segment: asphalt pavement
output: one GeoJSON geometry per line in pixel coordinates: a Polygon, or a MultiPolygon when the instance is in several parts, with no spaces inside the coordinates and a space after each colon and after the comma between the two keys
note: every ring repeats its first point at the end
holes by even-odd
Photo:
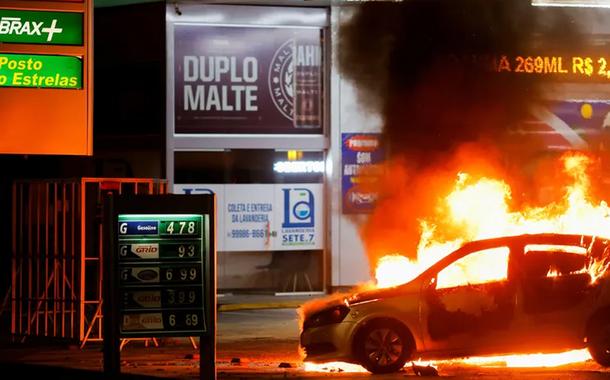
{"type": "MultiPolygon", "coordinates": [[[[222,312],[218,313],[217,350],[218,379],[370,379],[379,380],[415,377],[414,371],[408,366],[401,372],[389,375],[373,376],[366,373],[354,373],[342,372],[332,367],[326,367],[326,372],[305,372],[298,349],[298,319],[295,308],[279,308],[275,309],[257,309],[222,312]]],[[[75,346],[43,346],[27,344],[0,348],[0,366],[4,374],[17,373],[23,378],[66,379],[94,379],[101,378],[102,359],[101,346],[92,344],[81,350],[75,346]]],[[[187,339],[159,339],[159,347],[155,347],[150,340],[147,348],[144,341],[130,341],[121,353],[122,371],[126,377],[134,379],[163,378],[197,379],[199,370],[198,350],[193,348],[187,339]]],[[[450,377],[454,379],[584,379],[610,379],[610,372],[590,361],[556,368],[541,369],[488,368],[458,364],[439,365],[438,369],[440,377],[450,377]]]]}

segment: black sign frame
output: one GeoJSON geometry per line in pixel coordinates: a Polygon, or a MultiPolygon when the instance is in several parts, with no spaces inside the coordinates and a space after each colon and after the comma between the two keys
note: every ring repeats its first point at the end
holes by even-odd
{"type": "MultiPolygon", "coordinates": [[[[104,320],[104,372],[110,376],[120,374],[120,338],[148,337],[200,337],[200,378],[205,379],[216,379],[215,365],[216,353],[216,286],[215,199],[214,194],[188,195],[124,195],[109,193],[105,196],[104,211],[104,300],[103,304],[104,320]],[[198,299],[202,298],[201,313],[206,327],[198,331],[169,331],[161,329],[133,333],[122,331],[121,326],[123,314],[123,301],[120,296],[129,290],[142,291],[157,291],[161,293],[170,288],[175,289],[177,285],[154,283],[138,288],[122,286],[120,281],[121,271],[125,263],[121,264],[119,248],[127,243],[119,240],[119,215],[131,215],[155,216],[198,215],[202,217],[201,230],[203,237],[201,249],[202,273],[198,273],[202,288],[202,293],[198,299]]],[[[163,260],[159,257],[153,265],[143,259],[136,266],[156,265],[161,268],[163,260]]],[[[163,303],[156,312],[164,317],[163,303]]],[[[183,289],[191,289],[198,284],[189,283],[183,289]]],[[[190,309],[178,307],[178,315],[190,309]]],[[[193,265],[193,261],[185,260],[183,265],[193,265]]],[[[175,259],[162,266],[175,264],[175,259]]]]}

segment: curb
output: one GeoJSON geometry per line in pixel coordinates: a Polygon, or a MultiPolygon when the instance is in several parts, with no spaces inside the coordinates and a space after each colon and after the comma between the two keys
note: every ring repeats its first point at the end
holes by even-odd
{"type": "Polygon", "coordinates": [[[234,311],[247,310],[272,309],[295,308],[300,307],[305,301],[301,300],[289,300],[281,302],[255,303],[228,304],[218,305],[218,312],[234,311]]]}

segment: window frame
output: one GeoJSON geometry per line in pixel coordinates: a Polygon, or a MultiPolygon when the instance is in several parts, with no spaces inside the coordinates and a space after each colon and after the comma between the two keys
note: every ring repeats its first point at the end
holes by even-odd
{"type": "MultiPolygon", "coordinates": [[[[435,270],[433,278],[434,281],[432,286],[436,290],[452,289],[461,287],[472,286],[479,286],[504,281],[511,282],[511,272],[512,250],[510,244],[499,244],[492,246],[469,250],[464,253],[465,254],[458,255],[451,261],[436,270],[435,270]],[[501,280],[497,280],[474,283],[469,283],[446,287],[438,288],[438,277],[440,273],[461,260],[474,254],[479,254],[484,252],[497,250],[505,247],[507,251],[506,278],[501,280]]],[[[486,253],[492,255],[497,253],[491,252],[486,253]]]]}

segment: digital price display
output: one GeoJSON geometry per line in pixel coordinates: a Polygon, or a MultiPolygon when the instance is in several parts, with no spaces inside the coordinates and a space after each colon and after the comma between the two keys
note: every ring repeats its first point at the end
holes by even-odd
{"type": "Polygon", "coordinates": [[[103,298],[104,372],[110,379],[121,373],[120,339],[125,338],[174,337],[199,337],[199,370],[201,379],[216,379],[216,244],[216,200],[213,194],[182,195],[170,194],[120,194],[110,191],[104,194],[103,222],[104,246],[103,298]]]}
{"type": "Polygon", "coordinates": [[[122,336],[132,336],[174,334],[198,335],[207,331],[204,308],[205,294],[204,280],[205,276],[205,237],[206,219],[204,215],[186,214],[119,214],[117,230],[118,240],[117,248],[119,287],[119,316],[120,332],[122,336]]]}

